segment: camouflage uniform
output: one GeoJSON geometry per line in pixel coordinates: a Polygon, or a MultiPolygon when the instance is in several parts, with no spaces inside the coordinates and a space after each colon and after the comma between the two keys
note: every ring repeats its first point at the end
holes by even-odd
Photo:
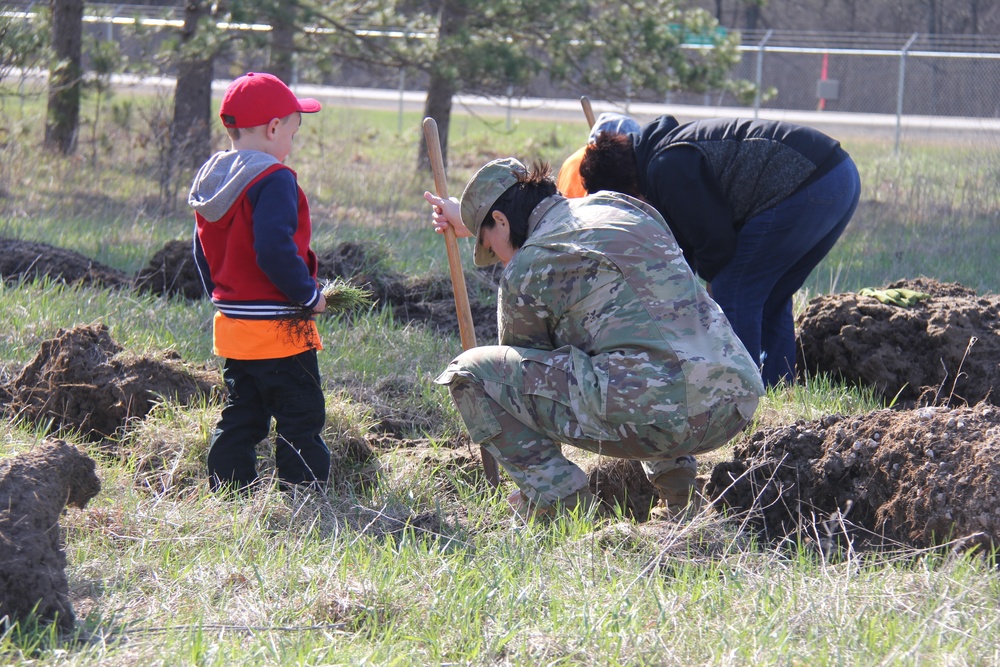
{"type": "Polygon", "coordinates": [[[764,389],[757,369],[720,310],[693,275],[665,222],[650,206],[624,195],[605,192],[572,201],[555,194],[539,204],[529,218],[527,239],[505,268],[499,284],[499,345],[473,348],[456,358],[435,381],[448,386],[473,440],[487,448],[507,471],[530,502],[544,508],[587,487],[584,471],[563,456],[560,442],[612,457],[640,460],[650,480],[670,469],[695,464],[692,455],[722,446],[750,420],[764,389]]]}

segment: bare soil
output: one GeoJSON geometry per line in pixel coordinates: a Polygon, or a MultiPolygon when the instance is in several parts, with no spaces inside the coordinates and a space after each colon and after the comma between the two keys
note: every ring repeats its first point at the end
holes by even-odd
{"type": "Polygon", "coordinates": [[[366,406],[370,411],[371,429],[381,435],[399,439],[409,439],[421,434],[438,432],[445,419],[444,415],[437,405],[428,405],[419,399],[420,389],[410,379],[388,374],[373,385],[354,382],[340,383],[340,388],[347,392],[355,403],[366,406]]]}
{"type": "MultiPolygon", "coordinates": [[[[394,320],[404,324],[413,322],[425,325],[438,332],[458,335],[459,329],[452,284],[450,276],[408,277],[388,269],[388,255],[376,245],[348,242],[319,255],[319,279],[324,280],[343,279],[370,290],[379,304],[391,304],[394,320]]],[[[498,335],[495,297],[497,289],[494,267],[466,274],[466,284],[477,341],[481,344],[495,343],[498,335]]]]}
{"type": "Polygon", "coordinates": [[[131,420],[144,417],[155,402],[166,397],[185,405],[218,389],[218,372],[189,367],[174,353],[160,359],[137,357],[125,353],[122,347],[112,339],[106,325],[80,325],[70,330],[60,330],[54,338],[41,342],[39,354],[4,387],[3,394],[9,397],[7,411],[43,425],[51,421],[55,429],[73,429],[94,440],[111,438],[131,420]]]}
{"type": "Polygon", "coordinates": [[[0,560],[0,618],[15,621],[35,613],[43,620],[56,622],[61,631],[71,631],[75,623],[65,570],[67,564],[59,518],[66,506],[82,508],[99,493],[101,486],[94,461],[85,454],[63,440],[47,439],[32,452],[0,461],[0,540],[3,556],[0,560]]]}
{"type": "Polygon", "coordinates": [[[770,539],[800,538],[825,548],[846,541],[861,546],[903,545],[927,548],[956,538],[961,546],[990,548],[1000,543],[1000,497],[995,486],[1000,474],[1000,409],[985,402],[973,407],[925,407],[908,410],[882,409],[860,417],[827,416],[814,421],[758,431],[745,443],[736,447],[732,461],[716,464],[705,492],[722,509],[747,517],[770,539]]]}
{"type": "Polygon", "coordinates": [[[0,239],[0,276],[7,283],[32,280],[47,277],[55,281],[71,284],[96,285],[110,288],[126,286],[132,281],[125,273],[98,263],[76,252],[56,247],[43,243],[11,239],[0,239]]]}
{"type": "Polygon", "coordinates": [[[151,259],[135,278],[135,288],[142,290],[147,290],[155,294],[167,296],[180,295],[189,300],[197,300],[205,297],[205,292],[193,257],[191,241],[174,240],[166,243],[151,259]]]}
{"type": "Polygon", "coordinates": [[[582,460],[576,461],[588,475],[589,489],[610,509],[619,508],[624,516],[641,523],[649,520],[649,511],[657,499],[657,491],[648,480],[639,462],[605,457],[586,457],[582,460]]]}
{"type": "Polygon", "coordinates": [[[849,292],[813,298],[797,319],[799,351],[799,368],[808,373],[828,373],[849,383],[873,387],[890,401],[895,398],[903,405],[975,405],[981,401],[1000,402],[1000,295],[978,296],[975,291],[955,283],[943,283],[927,278],[894,282],[889,288],[906,288],[930,294],[931,298],[908,308],[884,304],[874,298],[849,292]]]}

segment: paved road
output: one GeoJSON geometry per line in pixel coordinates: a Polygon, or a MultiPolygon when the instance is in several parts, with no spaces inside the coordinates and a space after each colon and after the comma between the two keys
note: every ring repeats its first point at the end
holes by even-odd
{"type": "MultiPolygon", "coordinates": [[[[760,109],[758,117],[810,125],[838,137],[859,135],[883,137],[892,143],[898,135],[902,143],[908,140],[940,141],[971,140],[1000,146],[1000,119],[965,118],[938,116],[904,116],[898,120],[895,115],[760,109]]],[[[578,99],[508,98],[490,98],[472,95],[458,95],[455,99],[454,113],[472,113],[486,116],[525,119],[579,120],[584,116],[578,99]]],[[[334,104],[363,109],[402,110],[409,112],[421,112],[426,94],[421,91],[406,91],[401,94],[399,90],[298,85],[294,88],[300,96],[312,97],[334,104]]],[[[607,110],[628,113],[643,123],[667,112],[682,122],[709,117],[753,116],[753,110],[747,108],[635,103],[628,106],[599,100],[591,100],[595,115],[607,110]]],[[[114,81],[115,85],[125,88],[153,90],[169,94],[174,88],[174,80],[169,78],[121,76],[114,81]]],[[[220,97],[227,85],[227,81],[216,81],[212,87],[220,97]]]]}
{"type": "MultiPolygon", "coordinates": [[[[504,116],[509,113],[512,118],[579,120],[584,116],[578,99],[515,98],[511,100],[459,94],[455,99],[456,113],[466,112],[492,116],[504,116]]],[[[880,134],[893,139],[897,130],[896,115],[834,112],[816,112],[763,109],[757,114],[762,118],[800,123],[828,130],[835,135],[856,134],[880,134]]],[[[402,94],[397,90],[354,88],[336,88],[302,85],[296,87],[297,93],[341,105],[390,110],[399,110],[401,102],[405,111],[422,111],[425,92],[409,91],[402,94]]],[[[961,118],[937,116],[904,116],[898,121],[901,138],[937,137],[954,139],[956,135],[982,138],[983,132],[994,135],[991,141],[1000,141],[1000,119],[961,118]]],[[[669,112],[683,122],[700,118],[715,117],[753,116],[753,110],[746,108],[635,103],[627,106],[593,99],[592,104],[595,115],[605,111],[628,113],[641,122],[669,112]]]]}

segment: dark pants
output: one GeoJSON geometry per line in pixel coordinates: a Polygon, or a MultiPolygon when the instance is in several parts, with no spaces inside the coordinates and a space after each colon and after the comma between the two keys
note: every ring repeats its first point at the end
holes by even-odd
{"type": "Polygon", "coordinates": [[[793,295],[835,244],[854,213],[859,201],[860,181],[855,163],[848,158],[820,179],[747,221],[739,231],[734,257],[711,281],[712,296],[724,311],[734,330],[754,360],[760,364],[765,385],[773,386],[783,381],[792,382],[795,376],[796,349],[793,316],[793,295]]]}
{"type": "Polygon", "coordinates": [[[257,481],[256,446],[269,435],[271,419],[275,420],[277,436],[275,455],[277,474],[283,484],[325,483],[329,476],[330,452],[321,436],[325,421],[325,400],[320,381],[316,351],[307,351],[291,357],[262,360],[225,360],[223,376],[228,392],[228,397],[213,437],[208,457],[208,470],[211,488],[215,491],[221,485],[243,488],[257,481]]]}

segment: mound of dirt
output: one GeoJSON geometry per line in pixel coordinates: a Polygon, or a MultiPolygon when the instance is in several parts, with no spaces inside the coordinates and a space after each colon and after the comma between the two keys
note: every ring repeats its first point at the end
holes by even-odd
{"type": "Polygon", "coordinates": [[[3,555],[0,559],[0,617],[15,621],[36,612],[43,620],[54,621],[64,631],[71,631],[76,620],[69,597],[68,582],[65,574],[66,560],[59,518],[67,505],[82,508],[102,489],[93,459],[62,440],[48,439],[34,452],[0,461],[0,540],[3,555]]]}
{"type": "MultiPolygon", "coordinates": [[[[394,318],[401,323],[417,322],[425,325],[440,333],[459,334],[459,325],[450,277],[434,277],[407,280],[402,298],[392,301],[394,318]]],[[[467,277],[466,283],[469,294],[469,302],[476,339],[479,345],[496,344],[498,337],[497,312],[495,301],[481,300],[473,296],[478,289],[489,289],[495,296],[497,283],[492,283],[487,274],[477,273],[467,277]]]]}
{"type": "Polygon", "coordinates": [[[453,478],[462,480],[470,484],[478,484],[485,481],[479,447],[462,438],[451,443],[437,444],[431,440],[423,438],[408,439],[385,435],[369,434],[365,440],[374,451],[387,451],[392,450],[402,459],[408,462],[415,469],[434,476],[440,476],[440,484],[444,489],[453,490],[453,478]]]}
{"type": "Polygon", "coordinates": [[[104,266],[75,252],[42,243],[10,239],[0,239],[0,275],[4,281],[9,283],[46,277],[69,284],[99,285],[105,287],[119,287],[128,285],[131,281],[123,272],[104,266]]]}
{"type": "Polygon", "coordinates": [[[388,268],[389,257],[387,253],[377,245],[355,242],[345,242],[328,251],[317,253],[318,265],[318,278],[322,281],[328,281],[340,278],[371,291],[375,299],[382,303],[393,302],[402,297],[404,288],[402,275],[388,268]]]}
{"type": "Polygon", "coordinates": [[[828,295],[812,299],[797,319],[799,368],[811,373],[828,373],[849,383],[872,386],[889,399],[896,397],[905,404],[976,404],[984,400],[1000,402],[1000,295],[979,296],[972,290],[957,284],[941,283],[930,278],[893,282],[887,288],[903,288],[929,293],[932,297],[907,308],[885,304],[872,297],[851,293],[828,295]]]}
{"type": "Polygon", "coordinates": [[[87,437],[95,439],[110,438],[131,419],[145,417],[154,402],[167,398],[185,405],[197,397],[210,395],[218,384],[216,374],[184,366],[177,354],[162,359],[138,358],[125,354],[122,347],[111,338],[106,325],[82,326],[60,331],[55,338],[42,342],[39,353],[4,389],[10,397],[7,410],[41,424],[52,422],[56,429],[77,429],[87,437]]]}
{"type": "MultiPolygon", "coordinates": [[[[458,335],[459,328],[450,276],[410,278],[388,269],[389,259],[386,253],[376,245],[352,242],[346,242],[329,251],[318,254],[319,268],[318,279],[327,281],[340,278],[371,291],[378,303],[392,305],[394,319],[401,324],[416,322],[430,327],[438,332],[458,335]]],[[[466,283],[477,341],[494,343],[498,336],[495,299],[481,300],[476,296],[480,293],[496,295],[497,286],[492,270],[487,269],[466,275],[466,283]]]]}
{"type": "Polygon", "coordinates": [[[191,241],[173,240],[166,243],[151,259],[135,278],[136,289],[145,290],[163,296],[180,295],[190,300],[197,300],[206,296],[193,256],[191,241]]]}
{"type": "Polygon", "coordinates": [[[961,539],[963,547],[1000,545],[1000,496],[993,485],[1000,476],[1000,409],[985,402],[973,407],[924,407],[906,411],[880,410],[861,417],[827,416],[820,420],[760,431],[735,449],[733,460],[715,465],[705,493],[722,507],[746,515],[770,538],[779,539],[793,535],[817,542],[824,548],[844,538],[874,545],[888,542],[926,548],[951,539],[961,539]]]}

